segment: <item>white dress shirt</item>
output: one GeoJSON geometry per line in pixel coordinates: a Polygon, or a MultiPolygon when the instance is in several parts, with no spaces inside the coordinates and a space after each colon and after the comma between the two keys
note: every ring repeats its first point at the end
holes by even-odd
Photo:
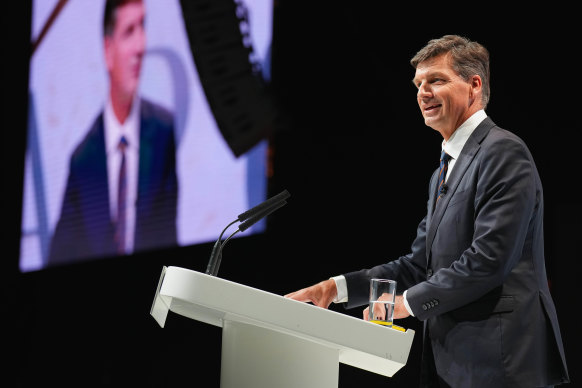
{"type": "MultiPolygon", "coordinates": [[[[484,110],[479,110],[470,117],[456,129],[447,141],[443,140],[441,148],[453,158],[449,162],[447,174],[445,178],[445,182],[447,180],[467,140],[474,130],[487,116],[484,110]]],[[[337,295],[333,302],[336,303],[340,303],[347,302],[348,298],[347,286],[345,278],[342,274],[331,278],[335,281],[337,290],[337,295]]],[[[403,298],[405,306],[410,315],[414,316],[408,304],[406,297],[406,291],[404,291],[403,298]]]]}
{"type": "Polygon", "coordinates": [[[127,255],[133,253],[136,210],[135,206],[137,197],[138,166],[139,160],[139,128],[140,122],[139,113],[140,107],[139,98],[135,97],[129,115],[123,123],[120,123],[116,117],[110,100],[108,99],[104,111],[104,130],[106,149],[108,176],[110,213],[112,221],[115,222],[117,218],[117,202],[118,180],[121,163],[121,152],[118,148],[121,137],[124,136],[127,141],[128,145],[126,149],[127,187],[126,232],[125,251],[127,255]]]}

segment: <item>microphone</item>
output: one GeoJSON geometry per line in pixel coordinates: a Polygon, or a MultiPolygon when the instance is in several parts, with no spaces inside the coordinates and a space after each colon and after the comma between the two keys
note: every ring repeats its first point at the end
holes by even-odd
{"type": "Polygon", "coordinates": [[[256,206],[242,213],[233,221],[225,227],[213,247],[208,265],[205,273],[216,277],[222,257],[222,249],[227,242],[238,232],[243,232],[260,220],[286,204],[286,200],[290,195],[286,189],[284,191],[256,206]],[[222,236],[228,228],[236,222],[241,222],[237,230],[222,242],[222,236]]]}
{"type": "Polygon", "coordinates": [[[250,217],[245,221],[240,224],[238,231],[244,232],[244,231],[257,222],[261,219],[267,216],[287,203],[285,200],[275,203],[269,207],[264,209],[250,217]]]}
{"type": "Polygon", "coordinates": [[[238,215],[238,221],[242,222],[249,218],[266,209],[282,201],[285,201],[290,196],[289,191],[285,190],[280,193],[272,197],[250,209],[238,215]]]}
{"type": "Polygon", "coordinates": [[[446,194],[448,190],[448,186],[445,184],[443,184],[440,190],[440,195],[444,195],[446,194]]]}

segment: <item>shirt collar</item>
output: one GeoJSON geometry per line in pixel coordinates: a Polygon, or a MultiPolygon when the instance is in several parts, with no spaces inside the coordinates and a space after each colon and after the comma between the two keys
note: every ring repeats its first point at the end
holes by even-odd
{"type": "Polygon", "coordinates": [[[442,148],[448,154],[456,160],[459,156],[461,151],[469,137],[475,129],[487,116],[484,110],[482,108],[471,116],[457,128],[449,138],[448,141],[443,140],[442,144],[442,148]]]}
{"type": "Polygon", "coordinates": [[[104,120],[106,148],[108,153],[116,150],[118,146],[121,136],[125,136],[129,146],[129,148],[138,149],[139,145],[139,118],[140,100],[136,97],[133,101],[129,116],[127,118],[123,124],[120,123],[114,113],[111,101],[112,100],[108,99],[104,110],[104,120]]]}

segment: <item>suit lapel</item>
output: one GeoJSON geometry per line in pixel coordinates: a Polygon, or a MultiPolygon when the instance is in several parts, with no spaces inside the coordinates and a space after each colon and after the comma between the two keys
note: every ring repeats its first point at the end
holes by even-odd
{"type": "Polygon", "coordinates": [[[438,167],[433,173],[429,185],[429,195],[427,221],[427,226],[431,226],[430,225],[434,212],[437,190],[439,171],[438,167]]]}
{"type": "MultiPolygon", "coordinates": [[[[428,224],[427,237],[427,245],[426,249],[429,260],[430,258],[430,253],[436,232],[451,199],[456,191],[458,186],[470,165],[473,161],[480,148],[480,144],[491,128],[495,125],[491,119],[487,117],[477,127],[468,139],[463,148],[447,181],[447,185],[448,189],[446,194],[434,205],[436,186],[431,192],[431,206],[429,210],[435,209],[428,224]]],[[[431,187],[437,183],[431,181],[431,187]]]]}
{"type": "Polygon", "coordinates": [[[154,152],[155,142],[153,139],[155,129],[150,119],[151,111],[147,101],[142,99],[140,102],[140,116],[139,135],[140,141],[139,148],[138,175],[137,200],[136,225],[141,225],[141,217],[148,213],[143,210],[148,209],[151,195],[150,191],[152,186],[152,176],[151,172],[154,164],[154,152]]]}

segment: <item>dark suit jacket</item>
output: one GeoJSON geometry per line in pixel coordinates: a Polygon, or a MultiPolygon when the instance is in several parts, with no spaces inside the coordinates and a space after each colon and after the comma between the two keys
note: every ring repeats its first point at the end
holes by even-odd
{"type": "MultiPolygon", "coordinates": [[[[110,215],[103,113],[100,113],[89,132],[73,153],[70,161],[69,174],[60,216],[51,243],[48,265],[115,255],[114,228],[110,215]]],[[[142,99],[140,114],[140,129],[139,164],[134,247],[135,252],[156,248],[172,246],[177,244],[176,220],[177,210],[177,179],[175,165],[175,147],[173,118],[171,113],[161,107],[142,99]]]]}
{"type": "MultiPolygon", "coordinates": [[[[345,274],[348,290],[348,308],[368,304],[369,279],[375,277],[396,279],[400,293],[408,289],[407,300],[415,316],[425,322],[425,346],[432,346],[438,376],[453,387],[535,387],[569,381],[557,315],[547,282],[544,254],[543,216],[544,212],[542,186],[532,156],[523,141],[513,134],[496,126],[490,118],[486,118],[469,137],[447,181],[448,190],[434,207],[438,170],[433,175],[430,182],[427,214],[419,225],[411,253],[396,260],[373,268],[345,274]]],[[[423,362],[423,373],[428,366],[423,362]]]]}

